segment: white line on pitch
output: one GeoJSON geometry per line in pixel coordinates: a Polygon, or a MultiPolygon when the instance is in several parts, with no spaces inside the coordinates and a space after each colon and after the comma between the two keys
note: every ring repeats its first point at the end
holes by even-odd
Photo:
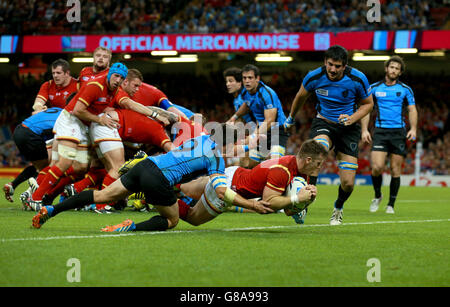
{"type": "Polygon", "coordinates": [[[439,219],[435,220],[416,220],[394,221],[385,221],[363,222],[346,223],[339,226],[332,226],[328,224],[320,224],[304,225],[274,226],[252,227],[241,228],[219,229],[206,229],[184,230],[178,230],[163,232],[134,232],[128,233],[106,234],[79,236],[67,236],[45,237],[14,238],[6,239],[1,239],[0,242],[4,243],[20,241],[45,241],[50,240],[73,239],[107,238],[114,237],[121,237],[143,235],[156,235],[169,234],[186,233],[209,232],[223,231],[227,232],[256,230],[273,229],[295,228],[326,227],[339,227],[355,225],[364,225],[387,224],[419,223],[442,222],[448,222],[450,219],[439,219]]]}

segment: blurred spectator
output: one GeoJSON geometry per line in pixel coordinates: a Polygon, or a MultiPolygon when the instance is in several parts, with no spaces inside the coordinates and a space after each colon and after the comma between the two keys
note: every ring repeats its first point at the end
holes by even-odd
{"type": "Polygon", "coordinates": [[[81,2],[81,23],[70,23],[65,19],[68,8],[65,1],[22,0],[18,1],[0,0],[0,32],[7,34],[67,34],[68,32],[82,34],[117,33],[124,34],[143,33],[184,33],[179,24],[190,24],[188,33],[215,33],[276,32],[336,31],[343,30],[360,31],[364,30],[433,29],[445,24],[450,9],[444,1],[420,1],[416,0],[394,1],[381,0],[381,22],[368,23],[366,17],[367,12],[370,8],[365,1],[353,0],[338,1],[334,0],[307,0],[300,2],[292,0],[229,0],[225,1],[211,0],[179,0],[175,1],[159,0],[135,0],[103,1],[93,0],[81,2]]]}

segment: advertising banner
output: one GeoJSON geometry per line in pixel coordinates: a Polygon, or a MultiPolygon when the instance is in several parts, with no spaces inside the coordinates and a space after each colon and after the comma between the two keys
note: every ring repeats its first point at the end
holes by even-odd
{"type": "Polygon", "coordinates": [[[403,30],[397,31],[331,32],[317,33],[310,32],[300,33],[275,33],[211,34],[188,34],[148,35],[72,35],[24,36],[22,53],[52,53],[91,52],[98,46],[106,47],[117,53],[145,53],[157,50],[176,50],[180,52],[260,52],[283,51],[322,51],[337,43],[349,50],[391,50],[395,48],[415,48],[423,50],[432,49],[450,49],[450,30],[430,31],[403,30]]]}

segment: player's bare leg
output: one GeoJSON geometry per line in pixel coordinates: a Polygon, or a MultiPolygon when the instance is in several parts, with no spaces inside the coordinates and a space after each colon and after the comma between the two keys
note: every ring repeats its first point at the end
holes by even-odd
{"type": "Polygon", "coordinates": [[[180,185],[180,189],[182,193],[194,199],[200,199],[207,184],[209,180],[209,176],[203,176],[196,179],[186,183],[180,185]]]}
{"type": "Polygon", "coordinates": [[[205,223],[215,218],[218,215],[213,215],[208,212],[205,207],[201,199],[196,204],[195,206],[190,209],[186,218],[185,221],[191,224],[192,225],[197,226],[205,223]]]}

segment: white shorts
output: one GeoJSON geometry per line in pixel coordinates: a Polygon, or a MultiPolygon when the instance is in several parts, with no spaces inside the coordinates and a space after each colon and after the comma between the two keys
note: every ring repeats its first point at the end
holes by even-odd
{"type": "Polygon", "coordinates": [[[89,146],[91,143],[88,131],[88,127],[79,119],[65,110],[63,110],[57,119],[53,128],[55,135],[55,140],[66,140],[78,143],[79,146],[89,146]]]}
{"type": "MultiPolygon", "coordinates": [[[[216,216],[224,212],[227,206],[223,200],[219,199],[213,186],[210,179],[207,184],[201,198],[202,203],[205,208],[212,216],[216,216]]],[[[231,187],[233,177],[236,170],[239,166],[233,166],[225,169],[225,174],[227,177],[227,188],[231,187]]]]}
{"type": "MultiPolygon", "coordinates": [[[[109,151],[119,148],[123,148],[123,144],[121,138],[119,134],[118,129],[113,129],[106,126],[101,125],[97,123],[92,123],[89,129],[90,138],[94,143],[99,145],[100,152],[103,154],[109,151]]],[[[104,114],[100,114],[99,116],[104,116],[104,114]]]]}

